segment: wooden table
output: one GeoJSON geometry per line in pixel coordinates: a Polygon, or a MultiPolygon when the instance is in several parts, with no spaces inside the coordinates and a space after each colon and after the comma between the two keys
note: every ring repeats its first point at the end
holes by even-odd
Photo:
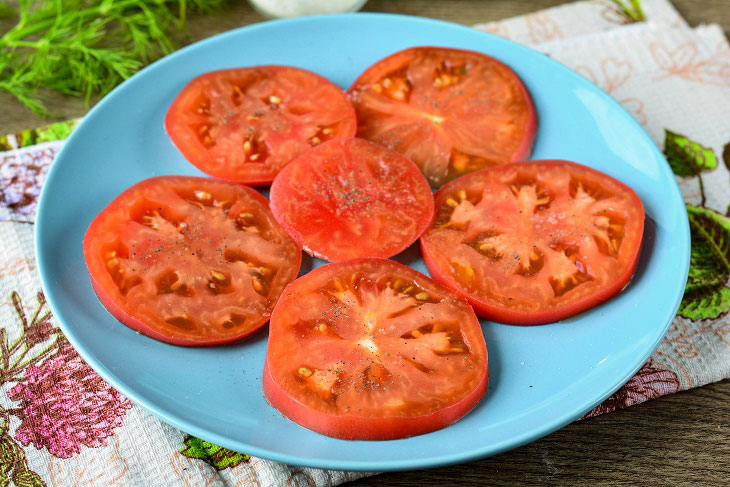
{"type": "MultiPolygon", "coordinates": [[[[702,485],[730,485],[730,380],[658,399],[620,411],[576,423],[531,444],[504,454],[462,465],[425,471],[390,473],[358,480],[352,486],[494,485],[517,484],[521,485],[632,484],[657,485],[697,484],[702,485]]],[[[560,0],[370,0],[363,10],[418,15],[469,24],[513,16],[564,3],[560,0]]],[[[190,21],[191,41],[243,25],[264,20],[242,0],[238,0],[223,13],[204,17],[193,17],[190,21]]],[[[727,33],[730,29],[730,3],[726,0],[674,0],[674,4],[691,25],[718,21],[727,33]]],[[[0,93],[0,134],[37,126],[43,123],[8,95],[0,93]]],[[[49,95],[49,107],[63,119],[81,116],[88,110],[78,99],[49,95]]],[[[0,33],[8,26],[0,22],[0,33]]]]}

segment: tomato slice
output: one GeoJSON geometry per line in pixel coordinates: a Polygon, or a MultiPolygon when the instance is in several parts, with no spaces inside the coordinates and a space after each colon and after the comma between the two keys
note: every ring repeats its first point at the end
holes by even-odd
{"type": "Polygon", "coordinates": [[[380,259],[359,259],[318,268],[289,285],[273,312],[263,379],[264,395],[268,402],[285,416],[304,427],[325,435],[341,439],[380,440],[403,438],[444,428],[467,414],[483,396],[488,383],[487,352],[481,328],[471,307],[463,300],[420,273],[392,261],[380,259]]]}
{"type": "Polygon", "coordinates": [[[282,170],[271,186],[271,209],[277,220],[307,252],[317,257],[334,262],[361,257],[390,257],[405,249],[416,240],[427,227],[433,215],[433,198],[429,185],[413,163],[400,154],[363,139],[351,138],[328,142],[302,155],[282,170]]]}
{"type": "Polygon", "coordinates": [[[101,302],[110,313],[128,327],[163,342],[186,346],[203,346],[230,343],[251,334],[267,322],[275,303],[285,286],[296,278],[301,263],[301,251],[274,219],[266,199],[253,189],[238,184],[204,178],[168,176],[149,179],[134,185],[119,196],[93,220],[84,238],[84,254],[93,287],[101,302]]]}
{"type": "Polygon", "coordinates": [[[434,47],[417,47],[398,52],[378,62],[366,70],[349,89],[349,94],[357,113],[358,124],[357,135],[403,153],[418,165],[432,186],[437,187],[454,178],[477,169],[525,159],[529,156],[537,128],[537,118],[533,103],[525,86],[512,70],[495,59],[476,52],[434,47]]]}
{"type": "Polygon", "coordinates": [[[167,133],[185,158],[202,171],[214,177],[254,185],[268,184],[286,164],[310,148],[330,139],[354,136],[356,129],[355,113],[345,93],[339,88],[316,74],[292,67],[274,66],[260,66],[211,72],[195,78],[181,92],[170,107],[165,120],[167,133]]]}
{"type": "Polygon", "coordinates": [[[421,249],[427,267],[435,279],[469,300],[480,316],[499,322],[524,325],[551,323],[588,309],[614,296],[625,287],[635,270],[643,237],[644,213],[642,202],[632,190],[609,176],[584,166],[566,161],[536,161],[511,164],[482,170],[462,177],[444,186],[435,194],[436,214],[431,225],[421,238],[421,249]]]}

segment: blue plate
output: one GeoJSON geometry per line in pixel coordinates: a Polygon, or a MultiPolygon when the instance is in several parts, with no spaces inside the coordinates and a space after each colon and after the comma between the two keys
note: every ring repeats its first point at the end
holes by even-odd
{"type": "MultiPolygon", "coordinates": [[[[685,209],[678,187],[661,153],[638,123],[603,91],[555,61],[520,45],[457,25],[418,18],[371,14],[346,14],[269,22],[232,31],[187,47],[141,71],[100,102],[73,133],[50,170],[39,204],[36,240],[39,267],[48,300],[65,333],[87,363],[123,394],[165,421],[189,433],[234,450],[292,464],[334,469],[369,470],[413,469],[462,462],[505,451],[545,435],[574,420],[614,392],[644,364],[665,333],[680,302],[688,272],[689,232],[685,209]],[[344,441],[321,436],[286,420],[263,400],[260,383],[267,339],[266,328],[241,344],[224,348],[188,349],[163,344],[131,331],[110,316],[93,294],[82,255],[82,238],[89,223],[118,193],[142,179],[167,174],[202,175],[177,152],[163,130],[163,116],[176,95],[191,78],[211,70],[261,64],[293,65],[319,73],[345,89],[367,66],[399,49],[421,45],[449,46],[483,52],[507,63],[522,77],[533,96],[541,120],[533,158],[558,158],[578,161],[611,175],[633,188],[643,200],[648,218],[644,246],[636,275],[626,290],[610,302],[556,325],[522,328],[483,322],[489,354],[491,380],[487,396],[467,417],[446,429],[414,438],[382,442],[344,441]]],[[[405,257],[419,271],[426,271],[412,248],[405,257]]]]}

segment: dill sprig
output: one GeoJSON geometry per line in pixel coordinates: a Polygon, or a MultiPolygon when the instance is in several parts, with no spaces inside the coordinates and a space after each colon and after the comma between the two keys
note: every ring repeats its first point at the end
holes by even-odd
{"type": "Polygon", "coordinates": [[[646,17],[639,0],[612,0],[619,14],[625,19],[627,23],[640,22],[645,21],[646,17]]]}
{"type": "MultiPolygon", "coordinates": [[[[87,104],[94,95],[102,96],[147,63],[174,50],[177,39],[184,25],[187,10],[208,11],[221,6],[226,0],[19,0],[17,12],[18,23],[0,37],[0,89],[9,92],[35,113],[42,116],[49,116],[39,91],[49,89],[68,95],[84,96],[87,104]]],[[[0,0],[0,14],[13,15],[12,6],[0,0]]]]}

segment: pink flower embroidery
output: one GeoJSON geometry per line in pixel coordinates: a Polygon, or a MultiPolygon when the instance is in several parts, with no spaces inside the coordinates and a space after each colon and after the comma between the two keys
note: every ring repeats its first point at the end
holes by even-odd
{"type": "Polygon", "coordinates": [[[8,394],[12,401],[21,401],[21,424],[14,435],[25,446],[31,443],[38,449],[45,448],[56,457],[69,458],[81,451],[81,445],[94,448],[106,445],[106,438],[113,435],[113,429],[122,425],[124,415],[132,404],[99,377],[64,340],[57,351],[38,366],[31,366],[26,369],[25,381],[14,386],[8,394]]]}
{"type": "Polygon", "coordinates": [[[648,400],[677,392],[680,387],[677,375],[673,371],[653,367],[653,362],[650,360],[620,389],[601,404],[585,415],[581,419],[589,418],[644,402],[648,400]]]}

